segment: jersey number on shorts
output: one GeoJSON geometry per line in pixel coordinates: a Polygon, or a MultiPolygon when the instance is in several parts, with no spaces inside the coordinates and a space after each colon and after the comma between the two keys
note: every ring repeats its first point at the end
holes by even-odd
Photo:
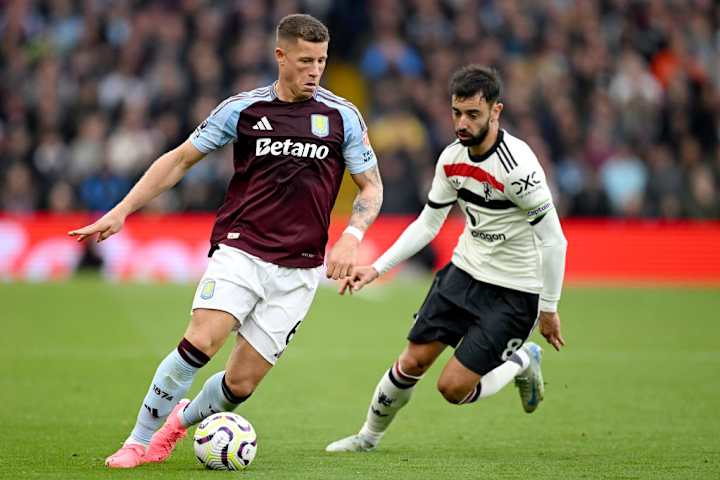
{"type": "Polygon", "coordinates": [[[507,348],[502,352],[501,359],[506,362],[517,350],[523,343],[523,340],[519,338],[514,338],[509,340],[507,344],[507,348]]]}

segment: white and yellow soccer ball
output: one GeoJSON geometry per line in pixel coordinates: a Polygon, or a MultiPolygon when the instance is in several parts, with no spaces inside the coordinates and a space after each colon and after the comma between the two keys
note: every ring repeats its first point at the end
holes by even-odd
{"type": "Polygon", "coordinates": [[[229,412],[219,412],[205,419],[199,424],[195,432],[193,445],[196,457],[206,468],[214,470],[243,470],[252,462],[255,457],[257,449],[257,438],[253,426],[245,419],[239,415],[229,412]]]}

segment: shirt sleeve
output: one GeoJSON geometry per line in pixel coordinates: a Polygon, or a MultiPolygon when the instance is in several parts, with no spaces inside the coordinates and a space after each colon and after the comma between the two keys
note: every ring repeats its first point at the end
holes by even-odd
{"type": "Polygon", "coordinates": [[[348,170],[351,174],[357,174],[367,170],[377,164],[376,156],[371,146],[366,126],[359,112],[355,108],[345,107],[340,110],[343,118],[344,126],[343,156],[348,170]]]}
{"type": "Polygon", "coordinates": [[[522,162],[514,169],[509,174],[505,184],[505,192],[510,200],[527,213],[527,219],[530,223],[534,223],[554,207],[551,193],[543,170],[533,152],[528,147],[522,162]]]}
{"type": "Polygon", "coordinates": [[[372,265],[377,272],[382,275],[399,263],[409,258],[418,252],[429,243],[437,234],[446,220],[447,216],[451,209],[450,207],[440,208],[434,208],[428,205],[423,210],[415,221],[408,226],[390,248],[379,258],[372,265]]]}
{"type": "Polygon", "coordinates": [[[456,202],[457,198],[457,191],[450,182],[445,172],[443,158],[442,154],[437,163],[435,172],[430,191],[428,195],[428,206],[435,208],[443,208],[456,202]]]}
{"type": "Polygon", "coordinates": [[[540,296],[539,307],[540,311],[549,312],[555,312],[561,295],[564,274],[567,246],[568,242],[565,237],[556,211],[552,209],[534,225],[533,229],[540,241],[542,256],[542,268],[543,288],[540,296]]]}
{"type": "Polygon", "coordinates": [[[241,109],[239,104],[244,102],[229,102],[226,100],[217,106],[211,113],[208,118],[201,123],[190,136],[191,143],[201,152],[206,154],[210,152],[221,148],[227,144],[237,140],[237,125],[241,109]]]}

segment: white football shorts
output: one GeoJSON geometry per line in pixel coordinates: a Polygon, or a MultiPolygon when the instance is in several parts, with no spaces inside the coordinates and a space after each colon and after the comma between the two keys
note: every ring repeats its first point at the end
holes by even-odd
{"type": "Polygon", "coordinates": [[[310,307],[319,283],[322,267],[310,268],[287,268],[270,263],[236,248],[221,244],[210,259],[208,266],[197,288],[191,310],[202,308],[225,311],[234,316],[238,323],[237,330],[267,361],[274,365],[285,349],[302,322],[310,307]]]}

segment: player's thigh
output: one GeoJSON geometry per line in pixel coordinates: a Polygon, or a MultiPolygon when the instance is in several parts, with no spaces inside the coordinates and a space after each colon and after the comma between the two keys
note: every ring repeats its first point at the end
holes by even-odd
{"type": "Polygon", "coordinates": [[[464,399],[477,385],[481,379],[481,375],[471,370],[465,366],[453,355],[447,362],[438,380],[437,385],[438,389],[449,402],[458,403],[464,399]]]}
{"type": "Polygon", "coordinates": [[[423,375],[430,367],[447,346],[446,344],[440,341],[433,341],[426,343],[417,343],[410,341],[399,357],[399,361],[402,372],[408,375],[417,376],[423,375]]]}
{"type": "Polygon", "coordinates": [[[530,335],[537,321],[538,309],[538,295],[490,285],[491,293],[485,296],[488,302],[478,307],[477,320],[470,328],[455,352],[455,358],[465,367],[479,375],[484,375],[508,360],[530,335]]]}
{"type": "Polygon", "coordinates": [[[321,273],[319,268],[304,269],[298,268],[287,268],[268,265],[267,280],[265,285],[266,297],[260,300],[254,309],[239,329],[240,333],[250,345],[271,364],[275,364],[298,331],[313,301],[318,285],[321,273]]]}
{"type": "Polygon", "coordinates": [[[225,381],[235,396],[242,397],[249,396],[274,365],[267,361],[242,335],[238,335],[234,347],[226,364],[225,381]]]}
{"type": "Polygon", "coordinates": [[[237,249],[222,245],[213,254],[206,270],[196,290],[192,306],[192,318],[185,337],[203,352],[211,356],[219,350],[232,329],[238,327],[255,307],[261,295],[263,279],[259,277],[252,257],[237,249]]]}
{"type": "Polygon", "coordinates": [[[468,284],[471,280],[468,275],[458,269],[453,264],[449,264],[436,274],[431,287],[415,317],[415,321],[408,334],[407,338],[410,342],[418,344],[428,344],[432,342],[440,342],[446,345],[455,346],[465,334],[473,317],[462,306],[462,298],[459,294],[466,290],[468,284]]]}

